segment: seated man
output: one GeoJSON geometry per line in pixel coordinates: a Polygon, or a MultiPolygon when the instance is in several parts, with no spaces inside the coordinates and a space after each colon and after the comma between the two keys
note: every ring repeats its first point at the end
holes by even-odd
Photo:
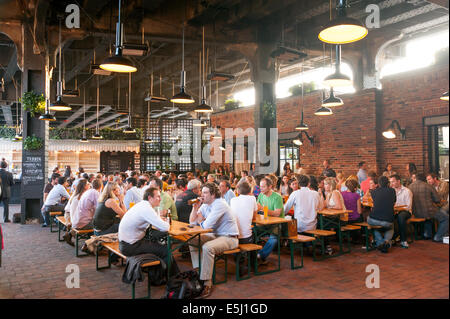
{"type": "Polygon", "coordinates": [[[170,211],[171,219],[174,220],[178,220],[177,210],[174,202],[171,196],[167,193],[162,190],[163,186],[163,183],[161,179],[157,178],[153,178],[150,182],[150,187],[151,187],[159,189],[160,193],[161,199],[160,205],[158,206],[159,212],[162,217],[166,217],[168,216],[168,212],[170,211]]]}
{"type": "Polygon", "coordinates": [[[252,228],[252,222],[256,217],[258,208],[255,197],[251,193],[251,187],[248,182],[244,181],[244,182],[238,184],[237,188],[240,195],[231,199],[230,205],[232,212],[236,219],[238,225],[239,233],[239,244],[246,244],[253,243],[252,228]]]}
{"type": "MultiPolygon", "coordinates": [[[[155,243],[150,240],[145,238],[146,231],[148,227],[152,226],[163,232],[167,232],[170,228],[169,223],[164,221],[160,218],[155,210],[160,204],[161,198],[160,191],[156,188],[151,187],[144,192],[143,200],[131,208],[123,217],[119,225],[118,236],[120,250],[126,257],[149,253],[153,254],[168,262],[168,252],[167,245],[162,245],[159,243],[155,243]]],[[[176,262],[172,259],[171,275],[176,275],[179,271],[176,262]]]]}
{"type": "Polygon", "coordinates": [[[227,203],[229,205],[232,198],[237,197],[231,189],[231,186],[228,180],[222,180],[219,184],[219,189],[222,197],[227,203]]]}
{"type": "MultiPolygon", "coordinates": [[[[263,211],[264,206],[268,206],[268,215],[270,216],[284,218],[283,200],[280,194],[277,193],[272,190],[273,186],[273,183],[271,179],[267,177],[261,178],[260,186],[261,192],[257,200],[258,207],[258,211],[263,211]]],[[[277,235],[272,234],[267,242],[263,248],[258,254],[258,258],[261,264],[267,264],[266,260],[277,244],[278,240],[277,235]]]]}
{"type": "Polygon", "coordinates": [[[317,213],[320,209],[320,198],[318,192],[308,189],[309,180],[308,176],[300,175],[298,178],[300,189],[292,193],[284,206],[284,211],[289,211],[293,205],[294,207],[294,217],[297,221],[297,228],[298,234],[308,230],[315,230],[317,222],[317,213]]]}
{"type": "MultiPolygon", "coordinates": [[[[204,289],[200,298],[206,298],[212,293],[212,275],[215,255],[220,254],[225,251],[237,248],[239,243],[238,237],[239,231],[237,223],[231,209],[221,197],[217,185],[213,183],[206,183],[202,189],[202,200],[194,204],[190,217],[190,223],[199,225],[205,229],[212,229],[213,233],[208,233],[200,235],[200,242],[202,245],[201,268],[200,279],[204,281],[204,289]]],[[[194,268],[198,268],[198,249],[194,247],[190,246],[192,262],[194,268]]]]}
{"type": "Polygon", "coordinates": [[[132,203],[136,204],[142,200],[142,196],[140,191],[137,187],[137,182],[136,178],[132,177],[129,177],[126,181],[125,185],[126,193],[125,197],[124,198],[124,203],[127,210],[131,209],[130,208],[130,203],[132,203]]]}
{"type": "Polygon", "coordinates": [[[191,200],[197,198],[201,196],[201,182],[195,179],[188,181],[187,190],[176,197],[176,203],[175,201],[178,216],[178,220],[182,222],[189,223],[189,217],[192,210],[192,205],[188,203],[191,200]]]}
{"type": "Polygon", "coordinates": [[[49,212],[64,212],[65,205],[65,201],[69,200],[70,196],[66,189],[68,186],[67,179],[64,177],[58,177],[58,184],[53,187],[49,193],[42,209],[42,214],[44,221],[41,227],[47,227],[50,223],[50,217],[49,212]]]}
{"type": "Polygon", "coordinates": [[[396,196],[397,200],[395,204],[397,206],[407,206],[404,210],[400,211],[395,215],[395,219],[398,224],[398,231],[395,233],[393,238],[397,238],[398,232],[400,235],[400,242],[402,248],[408,248],[407,235],[407,220],[411,217],[412,205],[412,201],[413,197],[412,193],[409,189],[402,185],[400,176],[396,174],[390,177],[390,185],[396,192],[396,196]]]}

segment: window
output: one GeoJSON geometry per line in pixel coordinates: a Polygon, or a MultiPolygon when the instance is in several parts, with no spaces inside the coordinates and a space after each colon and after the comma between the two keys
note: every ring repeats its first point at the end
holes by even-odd
{"type": "Polygon", "coordinates": [[[436,173],[443,180],[449,180],[449,131],[448,116],[440,116],[438,117],[432,117],[424,119],[424,123],[428,128],[429,138],[428,142],[429,148],[429,163],[430,171],[436,173]]]}
{"type": "Polygon", "coordinates": [[[295,146],[289,145],[280,145],[279,153],[280,155],[280,165],[279,167],[280,175],[282,174],[285,163],[289,163],[292,171],[295,171],[295,167],[296,163],[300,161],[299,154],[299,148],[295,146]]]}

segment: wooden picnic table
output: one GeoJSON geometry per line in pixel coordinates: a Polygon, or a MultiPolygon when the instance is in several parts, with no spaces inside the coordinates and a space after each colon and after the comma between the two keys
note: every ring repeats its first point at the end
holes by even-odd
{"type": "MultiPolygon", "coordinates": [[[[397,205],[399,206],[394,206],[394,212],[398,213],[399,212],[405,210],[406,210],[407,206],[408,205],[397,205]]],[[[362,204],[363,206],[373,208],[373,202],[362,202],[362,204]]]]}
{"type": "Polygon", "coordinates": [[[324,230],[334,228],[338,236],[339,244],[339,254],[335,255],[338,256],[343,253],[342,236],[341,224],[341,220],[340,215],[347,214],[353,212],[350,210],[340,210],[328,208],[325,208],[318,212],[319,218],[319,225],[320,229],[324,230]]]}

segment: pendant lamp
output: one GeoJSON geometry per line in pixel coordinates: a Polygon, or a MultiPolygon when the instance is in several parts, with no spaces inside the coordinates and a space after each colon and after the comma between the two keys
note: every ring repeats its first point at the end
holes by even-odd
{"type": "Polygon", "coordinates": [[[304,89],[303,72],[303,65],[304,59],[302,62],[302,68],[301,72],[302,76],[302,113],[301,122],[295,129],[300,131],[307,130],[309,129],[308,124],[307,126],[304,122],[304,89]]]}
{"type": "Polygon", "coordinates": [[[332,74],[326,77],[324,81],[324,85],[331,87],[336,87],[351,86],[353,83],[349,76],[346,75],[342,73],[340,68],[341,60],[341,45],[336,45],[336,68],[335,73],[332,74]]]}
{"type": "Polygon", "coordinates": [[[62,100],[63,91],[62,84],[62,78],[61,80],[62,70],[61,57],[62,53],[61,48],[62,44],[61,43],[61,19],[59,19],[59,64],[58,68],[59,79],[57,83],[57,98],[55,102],[50,105],[49,110],[54,111],[70,111],[72,108],[66,103],[62,100]]]}
{"type": "Polygon", "coordinates": [[[145,144],[150,144],[154,142],[153,140],[149,138],[150,126],[150,119],[151,103],[152,102],[148,101],[148,105],[147,120],[147,130],[146,139],[144,141],[145,144]]]}
{"type": "Polygon", "coordinates": [[[96,109],[97,115],[96,132],[92,137],[92,139],[94,139],[98,140],[103,139],[99,131],[99,80],[98,76],[96,77],[97,83],[97,111],[96,109]]]}
{"type": "Polygon", "coordinates": [[[131,73],[129,73],[129,92],[128,96],[129,100],[129,108],[128,121],[128,125],[124,130],[123,132],[126,134],[132,134],[136,133],[136,131],[135,129],[131,127],[131,73]]]}
{"type": "MultiPolygon", "coordinates": [[[[331,109],[327,107],[321,106],[314,114],[318,116],[323,116],[332,115],[333,113],[331,109]]],[[[323,91],[323,99],[321,100],[325,100],[325,91],[323,91]]]]}
{"type": "Polygon", "coordinates": [[[299,135],[298,137],[293,140],[293,144],[297,145],[298,146],[302,146],[303,144],[302,139],[301,141],[301,136],[299,135]]]}
{"type": "Polygon", "coordinates": [[[185,92],[186,74],[184,67],[184,23],[183,26],[183,30],[182,35],[183,33],[182,46],[182,67],[180,83],[180,91],[178,94],[174,95],[170,101],[170,102],[180,104],[191,104],[195,102],[195,101],[190,95],[185,92]]]}
{"type": "Polygon", "coordinates": [[[366,37],[368,33],[368,29],[359,21],[355,19],[348,17],[346,13],[347,1],[345,0],[339,0],[337,7],[338,12],[337,17],[328,23],[323,30],[319,33],[318,38],[322,41],[326,43],[335,44],[345,44],[355,42],[361,40],[366,37]]]}
{"type": "Polygon", "coordinates": [[[51,113],[50,115],[49,109],[49,105],[50,103],[48,99],[46,102],[45,113],[39,117],[39,120],[48,121],[56,121],[56,119],[51,113]]]}
{"type": "Polygon", "coordinates": [[[343,100],[338,97],[337,98],[334,94],[334,89],[332,86],[330,89],[330,95],[327,99],[323,100],[322,105],[324,107],[333,107],[340,106],[344,104],[343,100]]]}
{"type": "Polygon", "coordinates": [[[205,34],[204,27],[203,25],[202,32],[202,73],[201,71],[202,77],[202,94],[201,103],[200,105],[196,107],[194,111],[197,113],[212,113],[213,111],[212,107],[207,104],[206,103],[206,97],[205,70],[205,51],[204,40],[205,34]]]}
{"type": "Polygon", "coordinates": [[[129,59],[123,56],[123,26],[121,22],[121,0],[119,0],[119,8],[118,21],[116,25],[116,37],[115,54],[105,59],[102,64],[99,65],[101,69],[113,72],[126,73],[136,72],[138,70],[129,59]]]}
{"type": "Polygon", "coordinates": [[[85,143],[89,142],[88,141],[88,139],[86,137],[86,130],[85,123],[86,125],[85,110],[85,105],[86,101],[85,100],[86,96],[85,87],[83,89],[83,134],[81,140],[80,138],[80,142],[85,143]]]}
{"type": "Polygon", "coordinates": [[[449,93],[448,91],[446,92],[442,95],[440,99],[444,101],[449,101],[449,93]]]}

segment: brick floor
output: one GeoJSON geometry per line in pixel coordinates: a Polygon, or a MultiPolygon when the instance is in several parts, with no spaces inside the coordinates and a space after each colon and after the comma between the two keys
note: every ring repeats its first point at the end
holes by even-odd
{"type": "MultiPolygon", "coordinates": [[[[213,298],[266,299],[270,298],[335,299],[422,298],[427,299],[432,298],[449,299],[449,245],[434,243],[430,241],[416,241],[410,245],[410,249],[392,248],[388,254],[382,254],[378,251],[366,252],[358,245],[352,246],[352,253],[315,263],[310,256],[305,256],[303,269],[291,270],[288,249],[282,252],[282,271],[267,275],[259,276],[241,282],[235,282],[233,262],[229,262],[228,283],[215,286],[213,298]],[[365,285],[367,275],[366,266],[370,264],[377,264],[380,270],[380,289],[368,289],[365,285]]],[[[75,257],[73,247],[65,243],[57,241],[57,233],[50,233],[48,228],[42,228],[38,225],[2,224],[5,243],[0,270],[0,298],[73,298],[80,299],[103,298],[111,299],[131,298],[131,287],[121,282],[123,268],[115,267],[97,272],[95,268],[95,257],[91,256],[79,258],[75,257]],[[66,288],[66,267],[70,264],[78,265],[80,270],[80,288],[66,288]]],[[[159,298],[163,295],[165,287],[152,287],[152,298],[159,298]]],[[[146,282],[138,284],[137,295],[143,296],[146,292],[146,282]]],[[[191,266],[189,262],[177,259],[181,269],[186,270],[191,266]]],[[[275,264],[276,256],[272,254],[271,265],[275,264]]],[[[223,268],[218,268],[219,275],[223,272],[223,268]]],[[[102,263],[107,260],[103,256],[102,263]]]]}

